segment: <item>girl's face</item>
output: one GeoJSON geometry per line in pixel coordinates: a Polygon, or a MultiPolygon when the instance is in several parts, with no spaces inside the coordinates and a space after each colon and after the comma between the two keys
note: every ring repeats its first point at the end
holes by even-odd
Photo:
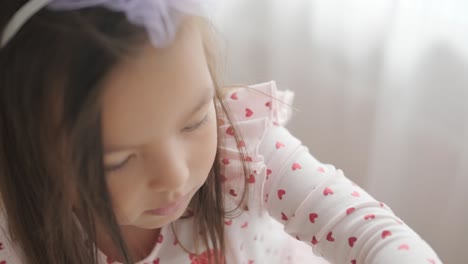
{"type": "Polygon", "coordinates": [[[120,225],[152,229],[161,227],[179,218],[184,212],[193,196],[206,180],[215,159],[217,144],[217,135],[216,114],[213,100],[215,91],[204,53],[200,34],[192,28],[183,27],[173,45],[163,50],[154,48],[148,44],[137,56],[123,62],[112,71],[104,83],[102,110],[104,157],[107,181],[116,214],[120,225]]]}

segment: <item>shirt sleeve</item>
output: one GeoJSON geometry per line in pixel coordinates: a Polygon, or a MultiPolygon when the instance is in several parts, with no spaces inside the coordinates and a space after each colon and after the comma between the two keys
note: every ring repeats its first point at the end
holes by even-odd
{"type": "Polygon", "coordinates": [[[8,233],[6,221],[6,216],[4,212],[2,212],[4,211],[0,212],[0,264],[19,264],[24,263],[20,260],[21,258],[21,253],[14,245],[8,233]]]}
{"type": "Polygon", "coordinates": [[[267,131],[259,148],[259,153],[263,155],[267,169],[267,175],[264,185],[265,205],[270,215],[278,221],[284,224],[285,230],[292,236],[310,245],[314,253],[323,257],[331,263],[370,264],[437,264],[442,263],[431,247],[416,233],[392,212],[390,208],[383,203],[376,200],[358,186],[344,176],[342,171],[329,164],[323,164],[311,155],[306,147],[285,128],[277,125],[272,127],[267,131]]]}

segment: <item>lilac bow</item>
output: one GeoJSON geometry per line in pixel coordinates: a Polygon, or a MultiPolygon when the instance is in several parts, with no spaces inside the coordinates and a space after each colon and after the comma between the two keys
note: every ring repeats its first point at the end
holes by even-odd
{"type": "Polygon", "coordinates": [[[50,9],[59,10],[70,10],[83,8],[100,5],[115,11],[124,12],[130,22],[145,27],[152,43],[157,47],[164,46],[172,41],[176,32],[179,23],[181,14],[188,14],[200,16],[205,16],[209,14],[212,1],[206,0],[53,0],[49,6],[50,9]]]}
{"type": "Polygon", "coordinates": [[[21,26],[43,6],[47,6],[48,9],[59,11],[60,10],[73,10],[96,6],[102,6],[111,10],[125,13],[129,21],[136,25],[145,27],[151,41],[155,47],[161,47],[170,43],[174,38],[181,19],[181,15],[185,14],[206,17],[214,11],[216,0],[31,0],[19,11],[12,21],[6,37],[2,38],[3,45],[12,37],[21,26]]]}

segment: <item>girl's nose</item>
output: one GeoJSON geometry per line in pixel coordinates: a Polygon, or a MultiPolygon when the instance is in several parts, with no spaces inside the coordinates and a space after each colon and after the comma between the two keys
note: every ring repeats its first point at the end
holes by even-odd
{"type": "Polygon", "coordinates": [[[150,188],[159,192],[181,190],[189,179],[190,171],[186,159],[186,154],[182,145],[178,142],[166,142],[166,146],[162,148],[160,145],[158,150],[154,152],[155,157],[149,161],[151,164],[147,165],[150,169],[149,174],[149,180],[148,184],[150,188]]]}

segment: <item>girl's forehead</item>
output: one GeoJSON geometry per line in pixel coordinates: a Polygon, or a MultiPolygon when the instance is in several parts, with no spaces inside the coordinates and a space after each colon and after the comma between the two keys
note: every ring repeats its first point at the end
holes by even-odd
{"type": "Polygon", "coordinates": [[[201,37],[198,31],[188,28],[181,30],[175,42],[169,47],[162,49],[154,48],[149,44],[142,48],[140,52],[132,58],[124,61],[114,68],[103,83],[102,109],[103,137],[104,145],[137,145],[158,136],[163,137],[165,133],[190,121],[187,117],[202,97],[211,92],[213,86],[204,51],[201,37]]]}

